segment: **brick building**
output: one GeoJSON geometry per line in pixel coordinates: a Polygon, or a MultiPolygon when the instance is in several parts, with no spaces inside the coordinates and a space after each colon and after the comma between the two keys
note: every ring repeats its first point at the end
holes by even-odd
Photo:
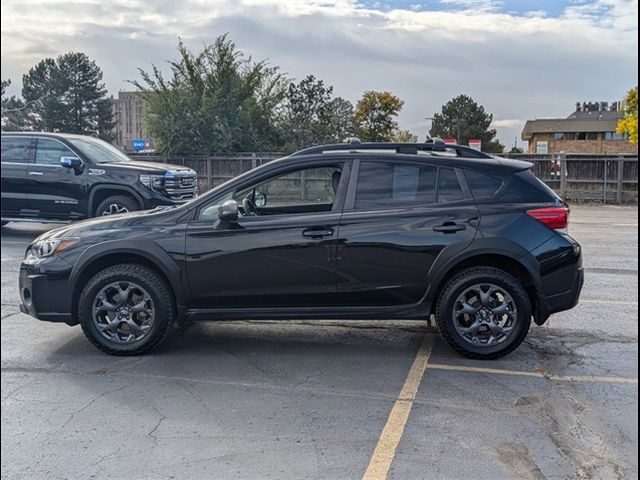
{"type": "Polygon", "coordinates": [[[114,121],[114,130],[115,136],[114,145],[123,150],[128,152],[152,149],[154,143],[152,139],[146,136],[144,126],[144,116],[146,109],[146,103],[139,92],[131,91],[120,91],[117,98],[113,100],[112,109],[114,121]]]}
{"type": "Polygon", "coordinates": [[[526,121],[522,134],[522,139],[528,141],[529,146],[528,153],[551,154],[563,153],[572,154],[638,154],[638,147],[628,141],[628,136],[615,133],[617,123],[619,119],[623,118],[619,102],[614,102],[610,105],[606,102],[576,103],[576,110],[566,118],[540,119],[526,121]]]}

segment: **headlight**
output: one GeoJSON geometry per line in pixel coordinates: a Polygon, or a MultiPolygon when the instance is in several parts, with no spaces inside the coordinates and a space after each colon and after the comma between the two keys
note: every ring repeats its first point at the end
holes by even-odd
{"type": "Polygon", "coordinates": [[[31,250],[34,255],[40,258],[56,255],[64,251],[74,245],[79,241],[79,238],[61,238],[57,239],[50,239],[38,241],[31,246],[31,250]]]}
{"type": "Polygon", "coordinates": [[[164,176],[144,174],[139,175],[139,180],[143,185],[152,190],[158,191],[164,189],[164,176]]]}

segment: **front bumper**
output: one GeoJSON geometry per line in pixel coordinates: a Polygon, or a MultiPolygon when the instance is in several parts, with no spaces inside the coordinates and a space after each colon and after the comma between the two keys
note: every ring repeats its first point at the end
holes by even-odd
{"type": "Polygon", "coordinates": [[[71,325],[75,324],[71,310],[72,293],[68,281],[72,266],[60,258],[55,257],[40,259],[33,257],[28,257],[21,263],[19,278],[19,289],[21,300],[20,311],[43,321],[58,322],[63,322],[71,325]]]}

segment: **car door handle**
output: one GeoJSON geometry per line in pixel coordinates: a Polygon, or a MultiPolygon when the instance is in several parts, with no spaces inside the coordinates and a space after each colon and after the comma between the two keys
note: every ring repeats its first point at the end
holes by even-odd
{"type": "Polygon", "coordinates": [[[27,173],[30,175],[39,176],[45,175],[44,174],[43,172],[35,171],[31,171],[27,173]]]}
{"type": "Polygon", "coordinates": [[[302,232],[302,236],[310,238],[320,238],[329,237],[334,235],[334,230],[330,228],[308,228],[302,232]]]}
{"type": "Polygon", "coordinates": [[[466,225],[462,224],[458,224],[451,222],[445,222],[445,223],[439,226],[434,227],[434,231],[438,232],[447,233],[455,233],[466,229],[466,225]]]}

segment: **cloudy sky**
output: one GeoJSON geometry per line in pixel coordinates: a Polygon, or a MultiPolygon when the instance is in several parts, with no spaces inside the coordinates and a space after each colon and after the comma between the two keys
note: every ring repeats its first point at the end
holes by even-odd
{"type": "Polygon", "coordinates": [[[355,102],[364,90],[390,90],[407,102],[400,118],[401,126],[425,138],[429,117],[449,99],[460,93],[469,94],[493,113],[500,140],[511,147],[527,119],[568,115],[577,101],[614,101],[637,83],[638,61],[638,1],[628,0],[403,0],[397,1],[315,0],[305,1],[289,0],[1,0],[1,57],[2,79],[11,78],[14,84],[12,93],[19,93],[21,75],[43,57],[52,57],[68,51],[82,51],[94,58],[104,71],[106,86],[113,93],[131,88],[125,81],[137,78],[137,67],[164,66],[167,60],[175,58],[178,36],[193,50],[226,31],[243,50],[257,59],[266,59],[297,79],[311,73],[335,86],[335,93],[355,102]]]}

